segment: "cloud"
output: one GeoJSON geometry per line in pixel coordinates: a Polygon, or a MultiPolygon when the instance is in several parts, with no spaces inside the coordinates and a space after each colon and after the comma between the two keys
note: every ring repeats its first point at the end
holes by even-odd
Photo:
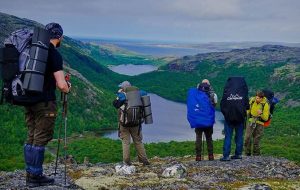
{"type": "Polygon", "coordinates": [[[54,21],[61,23],[65,30],[67,35],[88,36],[95,36],[156,39],[197,41],[201,40],[214,41],[262,40],[285,41],[295,41],[299,42],[300,36],[300,24],[299,26],[300,13],[299,9],[300,5],[300,0],[253,0],[249,1],[245,0],[161,0],[157,1],[149,0],[61,0],[42,1],[38,0],[26,0],[26,4],[23,0],[11,0],[7,1],[1,0],[0,11],[18,16],[35,20],[44,24],[54,21]]]}
{"type": "Polygon", "coordinates": [[[188,17],[200,19],[227,19],[236,18],[240,16],[241,14],[240,4],[238,0],[201,0],[203,1],[195,0],[187,0],[183,1],[179,0],[175,0],[168,9],[174,14],[179,13],[184,17],[188,17]]]}

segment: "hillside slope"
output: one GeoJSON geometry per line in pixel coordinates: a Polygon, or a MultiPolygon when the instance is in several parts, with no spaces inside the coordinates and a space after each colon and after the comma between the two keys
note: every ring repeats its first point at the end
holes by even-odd
{"type": "MultiPolygon", "coordinates": [[[[89,51],[89,46],[65,36],[62,45],[59,50],[62,54],[66,71],[71,73],[72,90],[69,96],[68,129],[68,135],[75,134],[80,134],[86,131],[100,131],[103,129],[110,129],[118,127],[115,116],[116,110],[110,105],[114,97],[114,93],[117,89],[117,85],[125,77],[114,73],[88,55],[85,51],[89,51]]],[[[1,148],[0,153],[0,161],[4,164],[0,164],[0,170],[2,170],[22,167],[22,146],[26,137],[26,130],[24,121],[23,108],[16,106],[12,107],[6,104],[0,106],[1,117],[0,118],[1,133],[0,144],[1,148]]],[[[10,15],[0,13],[0,47],[3,47],[3,40],[14,30],[26,27],[43,26],[31,20],[23,19],[10,15]]],[[[61,109],[60,94],[57,94],[59,108],[58,112],[57,127],[60,121],[61,109]]],[[[2,86],[2,82],[0,79],[0,86],[2,86]]]]}

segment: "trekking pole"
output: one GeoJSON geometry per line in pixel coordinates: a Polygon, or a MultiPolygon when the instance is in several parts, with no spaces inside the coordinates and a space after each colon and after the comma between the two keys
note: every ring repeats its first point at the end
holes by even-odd
{"type": "Polygon", "coordinates": [[[203,131],[202,138],[202,158],[204,161],[204,154],[205,156],[204,149],[205,149],[204,142],[204,137],[205,135],[203,131]]]}
{"type": "Polygon", "coordinates": [[[67,163],[67,95],[68,94],[64,93],[64,111],[65,109],[64,116],[64,134],[65,132],[64,136],[65,134],[64,139],[64,159],[65,157],[64,162],[64,182],[66,186],[66,178],[67,166],[66,161],[67,163]]]}
{"type": "MultiPolygon", "coordinates": [[[[61,131],[64,119],[65,112],[64,108],[65,108],[63,104],[62,109],[62,115],[61,122],[59,127],[58,136],[58,142],[56,155],[55,170],[54,174],[56,177],[57,172],[58,160],[60,145],[61,139],[60,140],[61,131]]],[[[61,100],[63,100],[63,93],[61,93],[61,100]]]]}
{"type": "MultiPolygon", "coordinates": [[[[65,186],[67,185],[66,182],[67,164],[67,134],[67,118],[68,102],[68,97],[67,93],[64,93],[63,99],[64,115],[64,180],[65,186]]],[[[70,80],[70,76],[68,73],[65,78],[65,79],[67,82],[67,84],[70,80]]]]}

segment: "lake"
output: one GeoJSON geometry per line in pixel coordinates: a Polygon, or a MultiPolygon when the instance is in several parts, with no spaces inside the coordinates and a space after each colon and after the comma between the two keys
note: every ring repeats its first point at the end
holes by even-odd
{"type": "MultiPolygon", "coordinates": [[[[143,141],[147,143],[156,142],[182,141],[195,140],[195,134],[194,129],[191,129],[189,124],[186,118],[187,109],[186,104],[174,102],[161,97],[155,94],[150,94],[151,103],[153,118],[153,124],[143,124],[142,129],[143,137],[143,141]]],[[[213,139],[221,139],[225,136],[222,135],[223,125],[223,116],[220,112],[216,112],[216,122],[214,128],[213,139]]],[[[116,131],[104,134],[105,136],[113,139],[118,139],[118,132],[116,131]]]]}
{"type": "Polygon", "coordinates": [[[149,72],[154,71],[158,69],[158,67],[151,65],[140,65],[126,64],[122,64],[124,65],[113,66],[109,66],[108,68],[117,73],[131,76],[138,75],[140,74],[149,72]]]}
{"type": "MultiPolygon", "coordinates": [[[[195,134],[194,129],[191,129],[188,122],[186,118],[187,111],[186,104],[172,101],[166,99],[159,96],[155,94],[149,93],[151,101],[152,112],[153,116],[153,124],[143,124],[142,129],[144,142],[148,143],[155,142],[183,141],[195,140],[195,134]]],[[[144,67],[145,71],[149,69],[148,65],[120,65],[118,66],[111,66],[110,69],[116,72],[124,74],[133,75],[140,74],[144,67]],[[139,71],[136,73],[133,71],[135,70],[139,71]]],[[[216,122],[214,126],[214,130],[213,139],[221,139],[225,137],[222,134],[223,127],[223,123],[224,119],[222,114],[218,111],[216,111],[216,122]]],[[[111,132],[107,132],[104,136],[114,139],[118,139],[118,131],[113,131],[111,132]]]]}

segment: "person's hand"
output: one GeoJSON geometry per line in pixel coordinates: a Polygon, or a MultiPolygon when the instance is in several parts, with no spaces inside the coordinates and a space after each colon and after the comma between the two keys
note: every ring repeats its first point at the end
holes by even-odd
{"type": "Polygon", "coordinates": [[[261,115],[262,113],[261,109],[260,111],[259,109],[257,112],[258,115],[261,115]]]}

